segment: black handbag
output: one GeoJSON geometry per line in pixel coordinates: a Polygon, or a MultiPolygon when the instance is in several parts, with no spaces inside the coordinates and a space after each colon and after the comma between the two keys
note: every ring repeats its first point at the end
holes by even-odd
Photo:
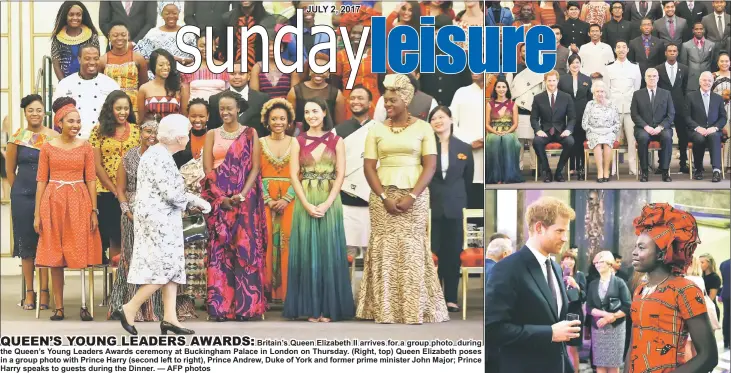
{"type": "Polygon", "coordinates": [[[208,239],[207,225],[203,214],[193,214],[183,218],[183,228],[184,242],[187,244],[193,242],[204,240],[208,239]]]}
{"type": "Polygon", "coordinates": [[[619,311],[621,309],[622,303],[620,299],[618,298],[613,297],[609,297],[608,299],[608,303],[604,305],[604,310],[611,313],[615,313],[619,311]]]}

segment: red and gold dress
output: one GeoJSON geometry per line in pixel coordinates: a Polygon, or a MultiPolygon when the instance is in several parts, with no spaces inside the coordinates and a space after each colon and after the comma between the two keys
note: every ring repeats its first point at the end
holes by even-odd
{"type": "Polygon", "coordinates": [[[75,269],[81,269],[91,265],[102,264],[102,246],[98,228],[92,231],[91,226],[92,205],[86,182],[96,181],[94,154],[92,147],[87,143],[72,149],[63,149],[46,143],[41,147],[38,166],[37,181],[48,183],[40,201],[39,207],[41,230],[36,257],[36,265],[42,267],[63,267],[75,269]]]}

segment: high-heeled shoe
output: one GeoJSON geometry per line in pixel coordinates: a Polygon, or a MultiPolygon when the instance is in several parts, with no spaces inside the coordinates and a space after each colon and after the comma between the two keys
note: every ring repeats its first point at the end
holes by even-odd
{"type": "Polygon", "coordinates": [[[22,307],[25,310],[35,310],[36,308],[37,299],[37,295],[34,290],[27,290],[26,293],[26,299],[24,299],[22,307]],[[28,294],[32,294],[32,299],[34,300],[30,303],[27,303],[28,294]]]}
{"type": "Polygon", "coordinates": [[[89,311],[86,307],[81,307],[80,312],[80,317],[82,321],[93,321],[93,317],[91,315],[89,311]]]}
{"type": "Polygon", "coordinates": [[[137,335],[138,333],[135,326],[128,323],[125,313],[122,307],[121,307],[115,311],[114,312],[114,316],[119,319],[124,330],[128,332],[129,334],[133,335],[137,335]]]}
{"type": "MultiPolygon", "coordinates": [[[[39,304],[40,310],[47,310],[49,307],[48,303],[40,303],[43,300],[39,300],[39,304]]],[[[42,289],[40,290],[41,294],[46,294],[50,299],[50,294],[48,289],[42,289]]]]}
{"type": "Polygon", "coordinates": [[[50,320],[55,321],[59,321],[64,320],[65,316],[64,312],[64,308],[63,307],[54,310],[54,314],[50,317],[50,320]]]}
{"type": "Polygon", "coordinates": [[[196,333],[193,330],[180,327],[174,325],[168,322],[164,321],[160,322],[161,335],[167,335],[168,330],[169,331],[177,335],[192,335],[196,333]]]}

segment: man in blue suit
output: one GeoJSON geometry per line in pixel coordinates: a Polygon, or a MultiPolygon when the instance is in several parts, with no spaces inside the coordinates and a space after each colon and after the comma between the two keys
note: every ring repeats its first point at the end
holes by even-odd
{"type": "Polygon", "coordinates": [[[703,180],[703,159],[706,148],[710,152],[713,175],[712,182],[721,182],[721,132],[726,123],[726,113],[722,96],[711,91],[714,76],[708,71],[704,71],[699,78],[700,90],[691,92],[686,95],[686,100],[688,108],[686,112],[686,121],[689,132],[689,137],[693,144],[694,170],[694,179],[703,180]]]}

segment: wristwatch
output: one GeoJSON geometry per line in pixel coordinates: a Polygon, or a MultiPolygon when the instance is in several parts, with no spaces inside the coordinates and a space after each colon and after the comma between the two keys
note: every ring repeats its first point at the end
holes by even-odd
{"type": "Polygon", "coordinates": [[[380,199],[381,197],[382,201],[385,201],[387,198],[387,196],[385,192],[384,192],[380,194],[380,199]]]}
{"type": "Polygon", "coordinates": [[[417,199],[417,196],[413,193],[409,193],[408,195],[415,200],[417,199]]]}
{"type": "Polygon", "coordinates": [[[98,217],[99,213],[99,210],[95,208],[96,209],[92,209],[92,213],[93,211],[98,217]]]}

